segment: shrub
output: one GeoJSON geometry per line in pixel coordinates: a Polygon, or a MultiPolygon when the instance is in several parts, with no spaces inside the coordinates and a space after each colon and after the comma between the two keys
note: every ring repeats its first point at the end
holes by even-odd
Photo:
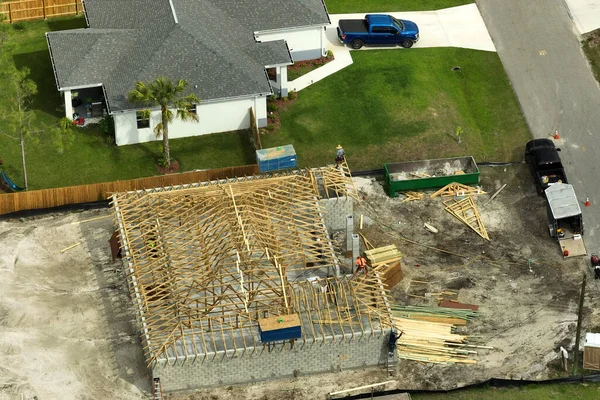
{"type": "Polygon", "coordinates": [[[327,51],[327,56],[325,56],[329,59],[333,58],[333,52],[330,50],[327,51]]]}
{"type": "Polygon", "coordinates": [[[268,125],[266,128],[266,130],[271,132],[274,131],[275,127],[274,125],[268,125]]]}
{"type": "Polygon", "coordinates": [[[268,117],[271,122],[275,122],[276,119],[274,114],[270,114],[268,117]]]}
{"type": "Polygon", "coordinates": [[[20,31],[24,31],[26,28],[26,24],[23,22],[19,22],[12,24],[13,29],[20,31]]]}
{"type": "Polygon", "coordinates": [[[290,90],[288,93],[288,99],[291,100],[295,99],[297,95],[296,94],[293,90],[290,90]]]}
{"type": "Polygon", "coordinates": [[[274,103],[269,102],[267,105],[267,111],[272,112],[278,111],[276,110],[278,109],[277,107],[274,103]]]}

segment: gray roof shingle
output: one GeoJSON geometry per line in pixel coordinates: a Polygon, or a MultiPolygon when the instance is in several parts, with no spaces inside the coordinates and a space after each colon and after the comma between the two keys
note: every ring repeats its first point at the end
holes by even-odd
{"type": "Polygon", "coordinates": [[[284,41],[256,43],[252,32],[257,31],[328,23],[329,19],[321,0],[171,0],[177,19],[176,24],[169,0],[83,0],[90,28],[46,33],[59,88],[78,87],[103,83],[111,112],[137,108],[127,102],[127,95],[137,81],[150,81],[162,76],[173,79],[186,79],[191,91],[202,100],[207,100],[267,93],[271,92],[264,66],[291,63],[291,57],[284,41]]]}

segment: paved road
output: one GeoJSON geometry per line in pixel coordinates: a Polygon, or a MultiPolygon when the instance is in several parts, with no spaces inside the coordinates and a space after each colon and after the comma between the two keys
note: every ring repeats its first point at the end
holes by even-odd
{"type": "Polygon", "coordinates": [[[561,137],[562,158],[566,165],[567,174],[582,204],[588,196],[593,206],[584,209],[585,233],[588,253],[600,251],[600,135],[600,90],[589,68],[581,49],[575,29],[562,0],[477,0],[478,5],[519,100],[525,116],[534,137],[549,137],[557,128],[561,137]]]}

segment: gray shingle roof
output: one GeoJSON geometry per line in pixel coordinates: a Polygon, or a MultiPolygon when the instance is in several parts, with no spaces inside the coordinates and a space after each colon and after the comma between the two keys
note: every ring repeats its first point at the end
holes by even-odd
{"type": "Polygon", "coordinates": [[[54,65],[58,88],[64,88],[103,84],[111,112],[136,108],[125,100],[136,81],[151,81],[162,75],[172,79],[186,79],[191,90],[202,100],[207,100],[267,93],[271,91],[264,69],[265,65],[286,64],[292,61],[285,41],[256,43],[253,36],[255,31],[324,24],[330,21],[321,0],[171,0],[178,20],[176,24],[169,0],[83,0],[90,28],[46,33],[54,65]]]}

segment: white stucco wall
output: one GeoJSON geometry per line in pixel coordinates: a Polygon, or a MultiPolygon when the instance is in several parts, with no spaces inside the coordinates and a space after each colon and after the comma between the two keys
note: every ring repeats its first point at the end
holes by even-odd
{"type": "MultiPolygon", "coordinates": [[[[206,134],[239,130],[250,128],[249,108],[253,106],[259,127],[265,126],[267,113],[266,108],[266,97],[256,97],[201,104],[197,108],[199,122],[186,122],[176,119],[169,125],[169,139],[202,135],[206,134]]],[[[160,111],[152,111],[150,118],[150,128],[137,129],[136,112],[115,113],[113,116],[115,124],[115,141],[117,145],[122,145],[149,142],[157,139],[153,131],[154,127],[160,122],[160,111]]]]}
{"type": "Polygon", "coordinates": [[[314,26],[312,27],[302,28],[286,31],[262,32],[257,32],[255,36],[257,41],[264,42],[276,40],[286,40],[294,61],[300,61],[308,59],[314,59],[326,54],[325,37],[325,31],[323,26],[314,26]]]}

